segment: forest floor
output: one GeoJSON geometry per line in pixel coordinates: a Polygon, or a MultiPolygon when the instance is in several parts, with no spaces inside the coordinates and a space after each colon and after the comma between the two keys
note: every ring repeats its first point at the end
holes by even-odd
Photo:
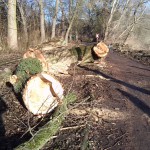
{"type": "MultiPolygon", "coordinates": [[[[46,144],[43,150],[52,150],[56,149],[63,150],[83,150],[87,149],[94,150],[149,150],[150,146],[150,67],[147,66],[123,56],[116,52],[110,51],[110,52],[106,60],[106,67],[102,67],[98,64],[91,64],[84,66],[77,66],[76,64],[72,64],[69,70],[69,75],[64,75],[58,78],[62,82],[65,89],[65,93],[72,92],[76,93],[77,97],[77,101],[69,107],[70,110],[68,115],[63,123],[59,132],[55,135],[51,141],[46,144]]],[[[12,88],[8,85],[2,85],[0,89],[0,150],[11,149],[30,138],[31,134],[27,131],[37,124],[40,120],[40,119],[28,112],[21,102],[21,98],[13,94],[12,88]]],[[[7,67],[11,69],[19,62],[12,59],[20,57],[23,54],[12,54],[8,54],[1,56],[0,60],[8,59],[12,61],[12,64],[1,64],[0,69],[2,70],[7,67]]],[[[49,113],[32,132],[33,134],[42,125],[49,120],[49,113]]]]}

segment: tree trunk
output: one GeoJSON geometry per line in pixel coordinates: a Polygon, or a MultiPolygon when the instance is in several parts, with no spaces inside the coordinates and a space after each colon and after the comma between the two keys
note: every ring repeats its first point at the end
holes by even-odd
{"type": "MultiPolygon", "coordinates": [[[[79,1],[77,1],[75,10],[72,18],[69,24],[69,26],[65,36],[64,44],[67,45],[68,45],[68,39],[70,31],[72,27],[74,21],[76,17],[79,5],[79,1]]],[[[81,2],[81,1],[80,0],[80,2],[81,2]]]]}
{"type": "Polygon", "coordinates": [[[76,37],[76,41],[77,43],[79,41],[79,37],[77,29],[75,33],[76,34],[75,39],[76,37]]]}
{"type": "Polygon", "coordinates": [[[111,23],[114,15],[114,13],[116,10],[118,4],[118,0],[113,0],[112,5],[112,7],[109,19],[107,25],[105,33],[105,36],[104,41],[106,41],[108,37],[111,23]]]}
{"type": "Polygon", "coordinates": [[[64,5],[62,1],[61,3],[61,10],[62,14],[61,21],[61,30],[62,28],[61,34],[61,38],[64,39],[65,33],[65,15],[64,10],[65,12],[64,7],[64,5]]]}
{"type": "Polygon", "coordinates": [[[43,0],[41,0],[39,1],[40,5],[40,23],[41,37],[41,42],[42,44],[45,40],[45,29],[44,20],[45,20],[44,17],[45,19],[44,15],[43,2],[43,0]]]}
{"type": "Polygon", "coordinates": [[[55,13],[54,14],[52,26],[52,32],[51,39],[55,38],[56,34],[55,36],[56,32],[55,34],[56,26],[56,22],[58,10],[59,2],[59,0],[56,0],[55,13]]]}
{"type": "Polygon", "coordinates": [[[17,34],[17,27],[16,12],[16,0],[8,0],[8,47],[13,50],[17,50],[18,49],[17,34]]]}
{"type": "Polygon", "coordinates": [[[72,42],[72,38],[73,40],[72,35],[72,28],[70,31],[69,38],[69,42],[72,42]]]}
{"type": "Polygon", "coordinates": [[[121,15],[119,19],[119,20],[113,29],[113,30],[117,29],[120,25],[123,18],[124,16],[125,18],[125,15],[128,10],[127,8],[130,6],[128,6],[131,0],[127,0],[127,1],[122,12],[121,11],[121,15]]]}
{"type": "Polygon", "coordinates": [[[27,23],[25,15],[22,4],[20,3],[18,3],[19,8],[22,20],[24,33],[25,40],[26,48],[28,45],[28,34],[27,27],[27,23]]]}

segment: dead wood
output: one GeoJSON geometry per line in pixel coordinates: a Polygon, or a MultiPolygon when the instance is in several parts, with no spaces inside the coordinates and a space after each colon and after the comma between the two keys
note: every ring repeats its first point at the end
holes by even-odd
{"type": "Polygon", "coordinates": [[[64,90],[60,82],[51,75],[45,72],[43,72],[33,76],[32,76],[30,80],[26,83],[25,89],[23,91],[23,100],[25,104],[29,111],[30,111],[35,115],[42,115],[52,111],[58,104],[62,102],[64,90]]]}

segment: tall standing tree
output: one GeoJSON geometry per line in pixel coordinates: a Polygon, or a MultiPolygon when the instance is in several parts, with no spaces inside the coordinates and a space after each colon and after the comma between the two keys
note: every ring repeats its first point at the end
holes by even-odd
{"type": "Polygon", "coordinates": [[[8,40],[8,47],[13,50],[17,50],[18,49],[17,34],[17,27],[16,12],[16,0],[8,0],[8,38],[7,36],[8,40]]]}
{"type": "Polygon", "coordinates": [[[62,16],[61,14],[61,27],[62,31],[61,34],[61,38],[64,39],[65,33],[65,10],[64,5],[65,5],[63,1],[61,0],[60,0],[60,4],[61,12],[62,16]]]}
{"type": "Polygon", "coordinates": [[[41,0],[39,1],[40,7],[40,24],[41,38],[41,42],[42,44],[45,40],[45,26],[44,22],[45,22],[44,10],[43,6],[44,8],[43,4],[43,0],[41,0]]]}
{"type": "Polygon", "coordinates": [[[23,27],[24,34],[25,42],[26,46],[28,46],[28,36],[27,23],[27,19],[25,15],[25,12],[23,8],[23,4],[26,4],[22,2],[24,1],[18,1],[18,5],[21,16],[23,27]]]}
{"type": "Polygon", "coordinates": [[[54,16],[53,17],[52,28],[52,32],[51,39],[55,38],[55,36],[56,32],[55,34],[56,26],[57,14],[58,12],[59,0],[56,0],[55,9],[54,16]]]}
{"type": "Polygon", "coordinates": [[[66,33],[64,42],[63,43],[63,44],[68,45],[68,40],[69,34],[71,30],[72,26],[77,15],[77,12],[81,3],[82,3],[82,0],[78,1],[80,0],[77,0],[75,9],[73,13],[72,17],[70,21],[69,26],[66,33]]]}
{"type": "MultiPolygon", "coordinates": [[[[69,10],[68,14],[69,12],[68,21],[70,25],[72,17],[73,9],[73,0],[69,0],[69,10]]],[[[69,36],[69,40],[72,41],[72,27],[70,30],[69,36]]]]}
{"type": "Polygon", "coordinates": [[[111,23],[112,23],[112,20],[115,12],[117,8],[118,2],[120,0],[113,0],[112,5],[110,16],[106,27],[105,36],[104,40],[106,41],[108,37],[111,23]]]}

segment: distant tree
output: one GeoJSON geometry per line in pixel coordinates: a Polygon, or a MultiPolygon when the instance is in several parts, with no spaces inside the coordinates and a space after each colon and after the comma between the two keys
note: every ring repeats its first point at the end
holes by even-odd
{"type": "Polygon", "coordinates": [[[64,8],[65,3],[61,0],[60,0],[60,4],[61,14],[61,38],[64,39],[66,27],[65,26],[65,6],[64,8]]]}
{"type": "Polygon", "coordinates": [[[27,19],[25,15],[25,10],[22,8],[24,7],[23,4],[26,4],[24,2],[20,0],[21,1],[18,0],[18,5],[21,16],[23,28],[25,41],[26,47],[28,46],[28,36],[27,23],[27,19]]]}
{"type": "Polygon", "coordinates": [[[17,28],[16,13],[16,0],[8,0],[8,47],[13,50],[14,50],[18,49],[17,34],[17,28]]]}
{"type": "Polygon", "coordinates": [[[82,0],[77,0],[76,3],[75,9],[73,13],[72,17],[70,21],[69,26],[66,33],[65,38],[63,43],[66,45],[68,45],[68,40],[69,34],[75,19],[77,16],[77,12],[81,3],[82,3],[82,0]]]}
{"type": "Polygon", "coordinates": [[[7,8],[5,4],[7,2],[3,1],[1,2],[0,3],[0,49],[1,49],[7,45],[7,39],[6,41],[7,37],[6,39],[7,33],[7,27],[6,29],[7,25],[7,8]]]}
{"type": "Polygon", "coordinates": [[[55,29],[56,31],[56,23],[58,10],[59,2],[59,0],[56,0],[55,9],[55,10],[52,23],[52,32],[51,39],[55,38],[56,34],[55,36],[56,32],[55,29]]]}
{"type": "Polygon", "coordinates": [[[43,0],[41,0],[39,1],[40,7],[40,24],[41,38],[41,42],[42,44],[45,40],[45,20],[44,11],[43,0]]]}
{"type": "Polygon", "coordinates": [[[108,37],[110,30],[110,26],[112,22],[114,15],[115,12],[117,8],[118,2],[120,0],[113,0],[112,5],[111,11],[109,19],[107,23],[105,34],[105,36],[104,40],[106,41],[108,37]]]}

